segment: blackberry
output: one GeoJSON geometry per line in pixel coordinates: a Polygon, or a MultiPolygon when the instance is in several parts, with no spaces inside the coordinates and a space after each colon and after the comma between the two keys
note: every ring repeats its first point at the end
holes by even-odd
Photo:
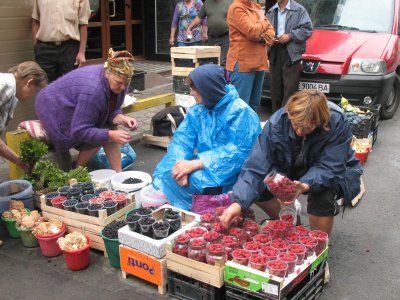
{"type": "Polygon", "coordinates": [[[148,217],[144,217],[138,222],[142,225],[153,225],[151,224],[155,223],[155,219],[153,218],[148,217]]]}
{"type": "Polygon", "coordinates": [[[153,224],[153,229],[156,230],[167,230],[169,227],[169,223],[164,221],[163,222],[159,221],[161,222],[157,222],[153,224]]]}
{"type": "Polygon", "coordinates": [[[104,208],[111,208],[117,206],[117,202],[113,201],[104,201],[103,204],[104,208]]]}
{"type": "Polygon", "coordinates": [[[83,195],[81,196],[81,200],[82,202],[89,201],[91,199],[95,198],[97,196],[94,194],[85,194],[87,195],[83,195]]]}
{"type": "Polygon", "coordinates": [[[127,222],[136,222],[141,219],[141,216],[135,214],[131,214],[127,216],[126,219],[127,222]]]}
{"type": "Polygon", "coordinates": [[[136,211],[136,213],[137,215],[142,216],[146,216],[151,214],[153,210],[150,208],[142,207],[140,208],[136,211]]]}
{"type": "Polygon", "coordinates": [[[127,178],[121,183],[126,184],[135,184],[142,183],[143,181],[143,180],[136,178],[128,177],[130,178],[127,178]]]}
{"type": "Polygon", "coordinates": [[[84,209],[88,207],[89,206],[89,202],[85,201],[83,202],[77,203],[75,206],[76,209],[84,209]]]}
{"type": "Polygon", "coordinates": [[[87,206],[88,210],[94,210],[92,211],[96,210],[99,210],[103,208],[103,204],[99,204],[91,203],[93,204],[89,204],[88,208],[87,206]]]}
{"type": "Polygon", "coordinates": [[[118,230],[126,225],[126,222],[123,220],[116,220],[105,226],[102,232],[103,236],[110,239],[118,239],[118,230]]]}
{"type": "Polygon", "coordinates": [[[65,206],[73,206],[78,203],[78,200],[74,199],[69,199],[63,202],[64,207],[65,206]]]}

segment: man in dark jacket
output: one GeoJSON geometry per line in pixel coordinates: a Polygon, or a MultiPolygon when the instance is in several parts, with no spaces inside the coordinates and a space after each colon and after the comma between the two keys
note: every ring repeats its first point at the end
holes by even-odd
{"type": "Polygon", "coordinates": [[[240,215],[242,210],[246,210],[255,202],[273,219],[279,218],[280,204],[291,204],[273,196],[265,186],[263,180],[270,172],[274,170],[291,178],[295,183],[300,192],[308,194],[308,211],[311,229],[317,229],[322,230],[329,234],[332,228],[334,216],[339,213],[337,204],[335,200],[343,195],[347,205],[360,192],[360,177],[362,173],[360,162],[355,158],[354,151],[350,146],[352,135],[347,119],[340,108],[327,100],[323,93],[313,90],[298,92],[289,99],[286,107],[279,110],[269,119],[243,166],[237,182],[233,187],[232,204],[221,217],[222,222],[226,225],[230,224],[236,216],[240,215]]]}
{"type": "Polygon", "coordinates": [[[266,15],[270,22],[274,27],[276,35],[275,43],[269,47],[268,53],[269,61],[270,83],[272,106],[272,112],[277,111],[280,107],[285,105],[289,97],[296,92],[298,88],[301,69],[300,61],[306,48],[306,40],[312,36],[312,23],[308,14],[305,8],[293,0],[277,0],[277,3],[269,9],[266,15]]]}

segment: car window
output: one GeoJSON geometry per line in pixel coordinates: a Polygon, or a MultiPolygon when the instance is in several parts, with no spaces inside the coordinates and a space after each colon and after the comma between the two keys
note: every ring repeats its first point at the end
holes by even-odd
{"type": "Polygon", "coordinates": [[[394,0],[315,0],[298,0],[298,2],[304,6],[309,13],[315,28],[317,29],[321,27],[328,30],[352,30],[361,31],[384,32],[391,32],[393,27],[394,5],[394,0]]]}

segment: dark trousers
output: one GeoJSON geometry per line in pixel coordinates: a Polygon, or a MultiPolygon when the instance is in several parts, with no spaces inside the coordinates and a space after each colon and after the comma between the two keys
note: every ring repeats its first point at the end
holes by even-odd
{"type": "Polygon", "coordinates": [[[274,112],[285,105],[290,96],[294,94],[298,89],[300,74],[301,69],[299,61],[293,64],[287,62],[290,60],[286,57],[286,47],[283,45],[277,45],[275,51],[276,51],[276,55],[274,63],[270,63],[269,69],[270,73],[270,83],[272,106],[272,112],[274,112]]]}
{"type": "Polygon", "coordinates": [[[229,49],[229,34],[226,34],[226,35],[218,37],[214,37],[210,35],[208,39],[208,45],[211,46],[221,46],[220,65],[225,68],[226,64],[226,59],[227,53],[229,49]]]}
{"type": "Polygon", "coordinates": [[[76,56],[79,50],[79,42],[74,40],[69,40],[64,42],[59,43],[51,42],[45,42],[37,41],[34,48],[35,56],[35,60],[43,69],[46,73],[50,83],[75,68],[74,63],[75,65],[76,56]]]}

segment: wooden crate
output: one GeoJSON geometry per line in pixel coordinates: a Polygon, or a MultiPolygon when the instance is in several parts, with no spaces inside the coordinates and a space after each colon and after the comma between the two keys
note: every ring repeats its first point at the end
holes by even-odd
{"type": "Polygon", "coordinates": [[[167,279],[166,271],[167,267],[166,259],[164,258],[159,259],[129,247],[121,244],[119,247],[120,253],[120,263],[122,272],[122,276],[125,280],[128,274],[135,276],[154,284],[158,286],[158,291],[161,295],[166,293],[167,279]]]}
{"type": "Polygon", "coordinates": [[[217,261],[215,266],[193,260],[174,253],[172,251],[172,245],[170,241],[166,245],[167,268],[175,272],[211,285],[218,288],[222,287],[224,284],[224,264],[223,260],[217,261]]]}
{"type": "Polygon", "coordinates": [[[92,241],[91,248],[103,251],[106,257],[106,252],[105,245],[100,233],[106,225],[117,219],[121,218],[130,210],[136,208],[134,196],[128,198],[126,206],[108,217],[106,208],[99,211],[99,216],[95,217],[81,214],[76,212],[72,212],[46,205],[45,195],[40,196],[42,213],[44,217],[53,218],[60,220],[66,224],[68,233],[76,231],[89,236],[92,241]]]}
{"type": "Polygon", "coordinates": [[[188,76],[192,70],[200,65],[200,59],[209,58],[216,58],[219,66],[220,64],[220,55],[221,51],[219,46],[193,46],[191,47],[171,47],[171,60],[172,66],[171,70],[173,76],[188,76]],[[193,67],[184,67],[176,65],[176,59],[190,59],[193,63],[193,67]]]}

